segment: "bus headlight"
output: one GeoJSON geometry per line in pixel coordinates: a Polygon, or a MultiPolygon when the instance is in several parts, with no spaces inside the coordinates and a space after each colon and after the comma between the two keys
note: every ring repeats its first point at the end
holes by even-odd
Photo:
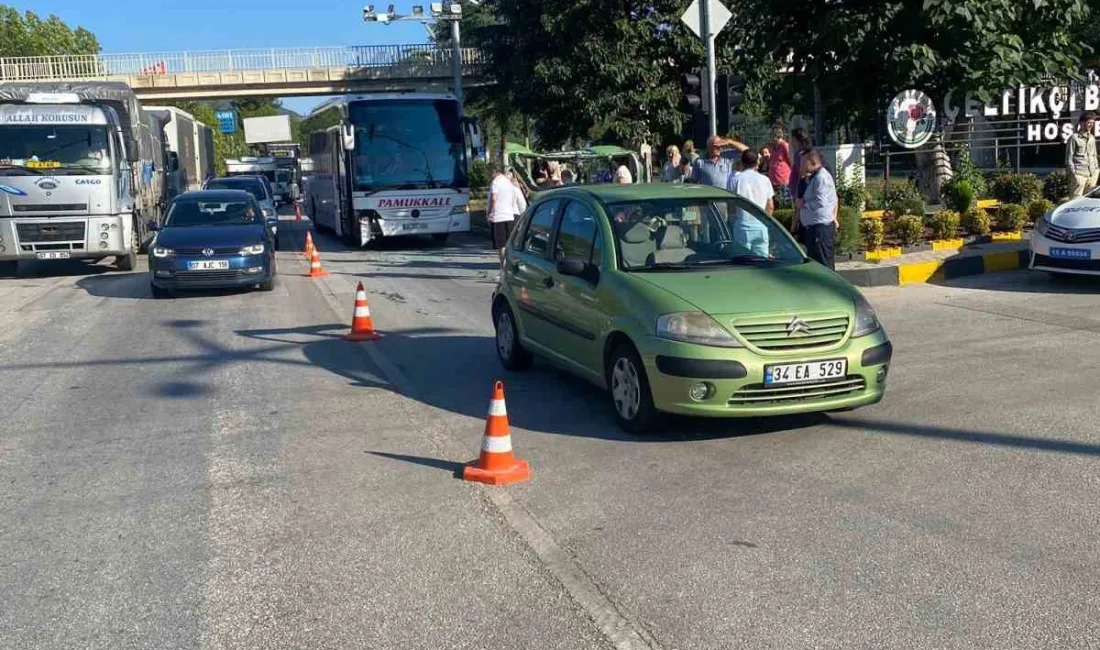
{"type": "Polygon", "coordinates": [[[457,205],[453,207],[451,213],[452,215],[457,214],[464,214],[468,213],[468,204],[464,204],[462,205],[457,205]]]}

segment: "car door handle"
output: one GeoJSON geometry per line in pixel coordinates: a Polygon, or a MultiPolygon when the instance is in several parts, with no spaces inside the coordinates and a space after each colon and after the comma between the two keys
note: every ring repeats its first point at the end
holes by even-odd
{"type": "Polygon", "coordinates": [[[549,289],[553,287],[555,283],[553,277],[547,277],[543,279],[542,283],[545,287],[549,289]]]}

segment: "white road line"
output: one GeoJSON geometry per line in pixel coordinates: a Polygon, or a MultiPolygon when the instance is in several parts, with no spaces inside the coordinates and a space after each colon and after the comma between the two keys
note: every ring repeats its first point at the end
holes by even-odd
{"type": "MultiPolygon", "coordinates": [[[[597,629],[619,650],[661,650],[659,643],[640,626],[626,616],[583,569],[575,558],[559,544],[548,530],[542,526],[532,514],[513,499],[505,488],[477,485],[470,486],[494,506],[508,524],[524,541],[582,609],[590,616],[597,629]]],[[[399,392],[413,399],[418,399],[415,386],[402,371],[381,352],[377,345],[360,344],[361,348],[379,368],[399,392]]],[[[462,458],[467,455],[454,435],[441,436],[429,432],[432,443],[448,458],[462,458]]],[[[321,292],[333,313],[340,318],[344,310],[336,302],[336,295],[328,279],[322,279],[321,292]]],[[[432,415],[439,426],[425,428],[431,431],[450,431],[440,415],[432,415]]]]}

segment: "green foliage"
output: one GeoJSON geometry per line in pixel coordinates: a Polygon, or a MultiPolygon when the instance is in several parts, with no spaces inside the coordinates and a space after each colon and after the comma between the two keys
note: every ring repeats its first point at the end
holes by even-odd
{"type": "Polygon", "coordinates": [[[841,205],[838,212],[839,229],[837,233],[836,249],[839,253],[848,254],[858,252],[861,244],[861,233],[860,229],[861,215],[859,208],[851,205],[841,205]]]}
{"type": "Polygon", "coordinates": [[[890,209],[890,206],[908,200],[913,200],[920,201],[923,205],[924,196],[918,187],[910,180],[892,182],[882,193],[881,203],[886,209],[890,209]]]}
{"type": "Polygon", "coordinates": [[[470,176],[470,184],[472,189],[482,189],[488,187],[490,180],[490,172],[488,163],[480,159],[476,159],[471,163],[470,176]]]}
{"type": "Polygon", "coordinates": [[[778,208],[773,211],[772,217],[789,230],[793,221],[794,210],[789,208],[778,208]]]}
{"type": "Polygon", "coordinates": [[[952,210],[942,210],[935,213],[930,220],[930,224],[934,239],[939,240],[953,239],[957,236],[960,225],[961,217],[959,212],[952,210]]]}
{"type": "Polygon", "coordinates": [[[923,218],[925,211],[925,205],[923,200],[919,198],[904,198],[891,203],[887,209],[891,216],[899,217],[906,215],[910,215],[923,218]]]}
{"type": "Polygon", "coordinates": [[[903,214],[895,219],[893,223],[893,231],[894,235],[903,245],[910,246],[917,244],[922,240],[924,227],[922,218],[913,214],[903,214]]]}
{"type": "Polygon", "coordinates": [[[1045,180],[1043,186],[1043,197],[1048,200],[1056,204],[1063,203],[1069,199],[1073,191],[1076,182],[1074,178],[1068,170],[1056,170],[1049,175],[1045,180]]]}
{"type": "Polygon", "coordinates": [[[35,12],[27,11],[22,14],[14,8],[0,4],[0,56],[9,57],[84,54],[97,54],[100,50],[100,46],[95,36],[83,28],[72,29],[56,16],[51,14],[44,21],[35,12]]]}
{"type": "Polygon", "coordinates": [[[862,210],[866,203],[868,196],[868,192],[865,186],[858,179],[858,175],[845,175],[838,179],[837,185],[837,189],[840,205],[853,207],[858,210],[862,210]]]}
{"type": "Polygon", "coordinates": [[[964,182],[968,183],[972,189],[975,198],[984,198],[989,190],[983,173],[973,162],[968,150],[964,149],[958,155],[956,160],[954,173],[950,182],[953,183],[960,183],[964,182]]]}
{"type": "Polygon", "coordinates": [[[987,211],[981,208],[973,208],[968,212],[963,214],[961,226],[970,235],[986,235],[990,233],[991,227],[991,221],[990,216],[987,211]]]}
{"type": "Polygon", "coordinates": [[[970,210],[975,204],[976,193],[973,188],[972,183],[968,180],[956,180],[954,177],[949,183],[944,186],[943,196],[945,205],[950,209],[961,214],[970,210]]]}
{"type": "Polygon", "coordinates": [[[860,236],[865,250],[876,250],[882,246],[885,238],[885,226],[882,219],[876,218],[866,218],[859,221],[860,236]]]}
{"type": "Polygon", "coordinates": [[[1028,220],[1028,215],[1027,210],[1023,205],[1013,204],[1002,204],[997,208],[996,215],[996,227],[998,231],[1007,232],[1020,232],[1026,224],[1028,220]]]}
{"type": "Polygon", "coordinates": [[[992,188],[993,197],[1001,203],[1025,204],[1031,201],[1042,197],[1042,183],[1034,174],[1000,174],[993,179],[992,188]]]}
{"type": "Polygon", "coordinates": [[[1049,200],[1045,199],[1036,199],[1027,204],[1027,210],[1028,220],[1032,223],[1036,223],[1047,213],[1054,209],[1055,204],[1049,200]]]}

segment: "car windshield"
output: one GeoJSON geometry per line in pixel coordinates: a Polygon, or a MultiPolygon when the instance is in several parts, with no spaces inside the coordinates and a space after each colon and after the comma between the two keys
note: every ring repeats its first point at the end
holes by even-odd
{"type": "Polygon", "coordinates": [[[267,198],[262,182],[255,179],[216,179],[208,182],[205,188],[211,190],[219,189],[236,190],[242,190],[247,191],[253,195],[257,201],[263,201],[267,198]]]}
{"type": "Polygon", "coordinates": [[[166,227],[237,226],[254,224],[259,222],[257,212],[249,202],[237,200],[223,201],[197,200],[188,200],[173,202],[166,221],[166,227]]]}
{"type": "Polygon", "coordinates": [[[802,263],[807,259],[788,233],[775,221],[754,205],[737,196],[727,199],[675,198],[652,199],[614,203],[607,206],[617,241],[622,269],[628,270],[689,270],[709,268],[716,266],[752,266],[802,263]]]}

